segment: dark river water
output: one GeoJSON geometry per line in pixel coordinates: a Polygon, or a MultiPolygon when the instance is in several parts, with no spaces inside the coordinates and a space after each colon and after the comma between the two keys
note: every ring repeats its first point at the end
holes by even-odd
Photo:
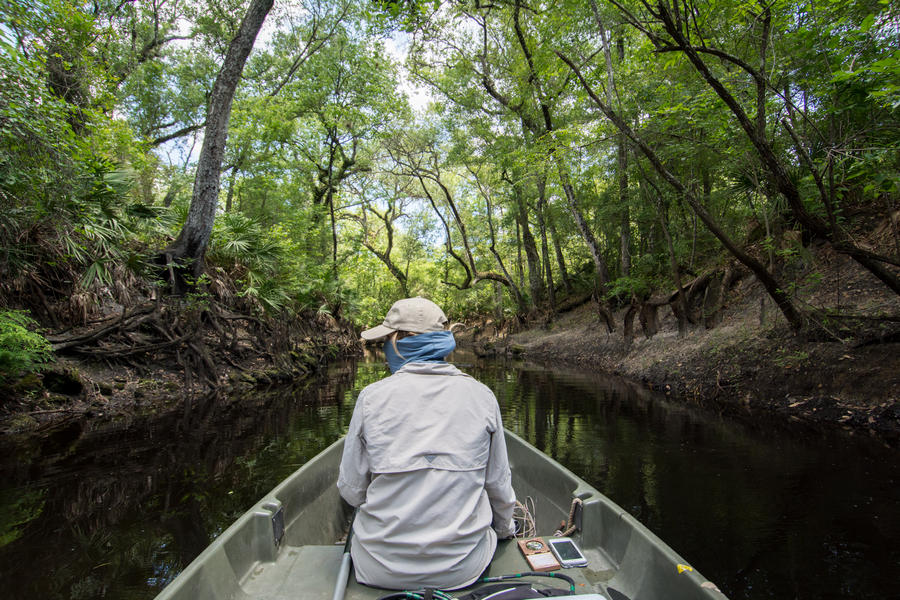
{"type": "MultiPolygon", "coordinates": [[[[733,599],[900,598],[900,455],[866,440],[841,434],[824,435],[772,423],[750,425],[671,402],[618,378],[497,362],[481,362],[459,355],[455,362],[495,390],[508,427],[588,481],[643,522],[733,599]]],[[[349,420],[357,393],[386,373],[378,359],[332,366],[327,378],[305,382],[300,388],[255,392],[230,403],[196,402],[188,411],[103,424],[70,421],[42,439],[0,440],[0,599],[150,599],[217,535],[283,478],[340,436],[349,420]]]]}

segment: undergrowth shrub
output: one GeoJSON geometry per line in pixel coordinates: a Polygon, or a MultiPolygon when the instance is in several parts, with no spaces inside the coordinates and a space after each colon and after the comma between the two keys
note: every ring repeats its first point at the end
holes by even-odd
{"type": "Polygon", "coordinates": [[[290,286],[284,266],[284,261],[289,251],[288,240],[275,228],[265,228],[256,220],[238,213],[228,213],[215,220],[206,262],[213,268],[211,272],[213,292],[225,300],[233,293],[243,298],[250,309],[276,313],[290,304],[290,286]]]}
{"type": "Polygon", "coordinates": [[[52,349],[48,341],[40,334],[32,330],[37,324],[23,311],[0,310],[0,384],[6,383],[19,376],[40,370],[43,365],[52,360],[52,349]]]}

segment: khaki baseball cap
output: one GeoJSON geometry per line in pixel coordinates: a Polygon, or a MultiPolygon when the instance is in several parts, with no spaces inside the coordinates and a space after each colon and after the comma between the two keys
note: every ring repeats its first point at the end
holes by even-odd
{"type": "Polygon", "coordinates": [[[441,308],[429,300],[419,297],[401,299],[394,303],[389,310],[382,324],[361,332],[362,339],[371,341],[380,339],[396,331],[406,331],[416,333],[423,333],[444,330],[444,325],[448,320],[441,308]]]}

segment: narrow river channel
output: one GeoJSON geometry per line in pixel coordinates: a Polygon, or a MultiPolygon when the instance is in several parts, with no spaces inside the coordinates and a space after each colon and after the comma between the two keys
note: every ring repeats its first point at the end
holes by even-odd
{"type": "MultiPolygon", "coordinates": [[[[454,362],[495,390],[507,426],[602,491],[653,530],[732,599],[900,598],[900,464],[897,452],[845,434],[824,435],[772,423],[749,425],[675,403],[617,378],[493,361],[479,361],[458,352],[454,362]]],[[[278,482],[339,437],[347,426],[358,391],[387,373],[377,357],[334,365],[326,378],[305,382],[301,387],[254,393],[231,403],[195,403],[188,412],[102,424],[71,421],[41,439],[0,441],[0,597],[8,599],[151,599],[218,534],[278,482]]]]}

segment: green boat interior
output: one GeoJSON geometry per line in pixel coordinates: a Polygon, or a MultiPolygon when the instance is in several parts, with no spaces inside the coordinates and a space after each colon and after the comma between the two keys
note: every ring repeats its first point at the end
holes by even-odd
{"type": "MultiPolygon", "coordinates": [[[[343,445],[342,439],[300,468],[228,528],[159,595],[156,600],[290,599],[329,600],[333,595],[340,571],[344,549],[343,541],[352,511],[339,495],[335,484],[343,445]]],[[[508,451],[517,498],[527,501],[535,521],[536,535],[548,537],[572,520],[577,529],[569,536],[578,544],[588,561],[587,566],[556,570],[574,580],[574,594],[618,600],[698,598],[723,599],[724,595],[643,525],[595,489],[514,434],[507,432],[508,451]]],[[[486,575],[493,577],[531,570],[515,540],[501,541],[486,575]]],[[[376,600],[392,592],[358,584],[350,572],[344,596],[345,600],[376,600]]],[[[570,589],[569,583],[559,578],[536,577],[534,586],[570,589]]],[[[461,596],[469,590],[450,591],[451,596],[461,596]]]]}

